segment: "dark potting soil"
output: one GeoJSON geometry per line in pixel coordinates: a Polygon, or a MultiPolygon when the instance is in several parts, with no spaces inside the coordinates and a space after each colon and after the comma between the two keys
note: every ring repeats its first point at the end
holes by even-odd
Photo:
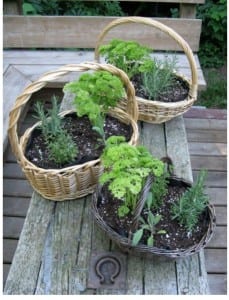
{"type": "MultiPolygon", "coordinates": [[[[172,219],[170,210],[173,203],[179,199],[181,195],[185,192],[186,188],[178,186],[169,186],[167,194],[163,199],[163,203],[158,210],[152,210],[153,215],[159,214],[163,217],[155,227],[155,232],[161,230],[165,230],[166,234],[154,234],[154,247],[170,250],[186,249],[194,245],[199,242],[206,232],[209,222],[209,218],[205,210],[199,218],[198,223],[195,228],[191,233],[175,219],[172,219]]],[[[129,233],[131,230],[133,215],[130,213],[124,217],[119,217],[117,212],[119,207],[122,203],[122,201],[112,196],[111,192],[107,189],[107,185],[104,185],[101,192],[97,205],[99,214],[110,227],[122,236],[127,238],[129,233]]],[[[140,243],[146,245],[149,235],[148,231],[144,230],[144,233],[140,243]]],[[[147,210],[143,209],[141,216],[147,221],[147,210]]]]}
{"type": "MultiPolygon", "coordinates": [[[[25,155],[28,160],[37,166],[41,168],[48,169],[65,168],[77,164],[81,164],[93,160],[98,159],[102,153],[104,146],[103,142],[99,134],[93,129],[89,120],[87,116],[81,117],[77,117],[76,114],[71,114],[64,117],[63,122],[63,126],[72,137],[78,148],[78,154],[74,161],[68,164],[62,164],[64,165],[57,164],[51,159],[49,157],[49,151],[41,132],[39,128],[35,129],[32,134],[30,140],[26,146],[25,155]]],[[[108,115],[105,120],[104,130],[106,139],[113,135],[120,135],[125,137],[128,142],[132,135],[133,131],[131,126],[121,122],[117,119],[108,115]]]]}
{"type": "MultiPolygon", "coordinates": [[[[187,97],[189,92],[189,88],[186,82],[184,82],[181,78],[174,76],[172,81],[172,85],[165,90],[159,93],[157,97],[157,99],[151,99],[153,100],[170,103],[168,102],[177,102],[185,100],[187,97]]],[[[136,95],[144,99],[150,99],[150,96],[141,88],[142,84],[141,75],[137,75],[132,78],[132,82],[134,86],[136,91],[136,95]]]]}

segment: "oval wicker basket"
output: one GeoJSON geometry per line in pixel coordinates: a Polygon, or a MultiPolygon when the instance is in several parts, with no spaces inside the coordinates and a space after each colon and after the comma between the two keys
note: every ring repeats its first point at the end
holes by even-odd
{"type": "MultiPolygon", "coordinates": [[[[167,121],[177,116],[182,114],[188,110],[193,104],[196,101],[197,97],[198,79],[196,63],[191,49],[188,44],[179,34],[169,27],[155,20],[142,17],[122,17],[111,22],[103,29],[98,38],[95,49],[95,60],[99,62],[100,58],[99,49],[107,33],[112,29],[123,24],[132,23],[137,23],[151,26],[162,31],[172,38],[180,47],[183,50],[187,57],[191,71],[191,80],[189,80],[184,76],[180,74],[175,75],[179,77],[185,82],[186,82],[189,88],[189,92],[187,98],[181,101],[169,103],[153,100],[149,100],[138,97],[136,97],[137,99],[139,110],[139,120],[144,121],[150,123],[162,123],[167,121]]],[[[123,108],[126,104],[121,102],[123,108]]]]}
{"type": "MultiPolygon", "coordinates": [[[[127,105],[127,112],[117,108],[111,109],[108,113],[122,122],[131,125],[133,133],[129,143],[133,145],[137,145],[138,135],[138,127],[136,122],[138,117],[138,109],[135,97],[135,91],[126,74],[121,70],[113,66],[106,64],[101,64],[93,62],[84,62],[86,63],[66,65],[56,70],[44,74],[36,81],[25,88],[21,95],[17,97],[15,104],[10,113],[8,133],[11,146],[16,158],[32,187],[45,198],[51,200],[60,201],[79,198],[87,195],[93,192],[97,184],[98,178],[102,171],[102,167],[99,159],[73,166],[60,169],[44,169],[38,167],[27,160],[24,154],[26,145],[33,130],[37,127],[39,122],[30,128],[26,130],[22,137],[19,138],[17,131],[17,126],[23,106],[28,102],[33,93],[44,87],[48,82],[53,81],[71,72],[84,72],[90,70],[96,71],[99,70],[105,70],[119,77],[123,83],[126,91],[127,105]]],[[[70,111],[60,113],[62,117],[70,111]]]]}
{"type": "MultiPolygon", "coordinates": [[[[92,213],[95,221],[98,225],[108,236],[112,240],[118,245],[120,249],[126,253],[129,253],[133,255],[151,258],[155,256],[158,256],[172,259],[180,257],[180,258],[189,256],[198,252],[208,243],[211,238],[213,234],[214,228],[216,224],[216,220],[214,208],[211,204],[207,206],[207,212],[209,220],[209,223],[207,231],[198,243],[185,249],[169,250],[143,244],[138,244],[136,247],[131,244],[131,237],[125,237],[121,235],[108,225],[100,215],[98,209],[98,201],[101,190],[101,187],[98,187],[95,192],[92,196],[92,213]]],[[[149,177],[143,190],[140,196],[135,210],[133,216],[132,228],[137,229],[138,217],[139,217],[144,206],[145,201],[153,180],[153,178],[149,177]]],[[[174,185],[181,185],[186,187],[190,187],[190,184],[174,176],[170,177],[170,183],[174,185]]]]}

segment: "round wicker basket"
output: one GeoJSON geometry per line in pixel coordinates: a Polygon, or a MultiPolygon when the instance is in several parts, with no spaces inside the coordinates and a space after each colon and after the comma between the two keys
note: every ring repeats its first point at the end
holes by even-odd
{"type": "MultiPolygon", "coordinates": [[[[126,74],[114,66],[92,62],[86,62],[76,65],[77,64],[66,65],[56,70],[44,74],[36,81],[25,88],[21,95],[17,97],[15,104],[10,113],[8,133],[13,153],[15,154],[16,158],[32,187],[45,198],[51,200],[60,201],[79,198],[87,195],[93,192],[97,184],[98,178],[102,171],[102,167],[100,163],[100,159],[98,159],[81,164],[61,169],[43,169],[38,167],[27,160],[24,154],[27,143],[33,130],[38,126],[39,122],[30,128],[26,130],[24,134],[19,138],[17,131],[17,126],[23,106],[29,101],[33,93],[43,88],[48,82],[56,80],[62,76],[72,72],[84,72],[90,70],[96,71],[99,70],[105,70],[119,77],[123,83],[126,91],[126,101],[127,103],[126,112],[118,108],[110,109],[109,114],[122,122],[130,125],[133,132],[129,143],[136,146],[138,139],[138,128],[136,123],[138,116],[138,109],[135,97],[135,91],[126,74]]],[[[62,117],[70,111],[60,113],[62,117]]]]}
{"type": "MultiPolygon", "coordinates": [[[[177,116],[182,114],[188,110],[193,104],[196,101],[197,97],[198,79],[196,63],[191,49],[188,44],[179,34],[169,27],[155,20],[142,17],[122,17],[111,22],[103,29],[98,38],[95,49],[95,60],[99,62],[100,60],[99,49],[107,33],[112,29],[123,24],[132,23],[137,23],[141,24],[148,25],[155,28],[160,30],[165,33],[175,41],[184,52],[187,57],[191,71],[191,80],[180,74],[174,74],[179,77],[185,82],[189,88],[189,92],[187,98],[181,101],[177,102],[173,102],[167,103],[155,100],[150,100],[137,97],[136,96],[139,109],[139,120],[144,121],[150,123],[162,123],[167,121],[177,116]]],[[[121,106],[124,107],[125,103],[121,102],[121,106]]]]}
{"type": "MultiPolygon", "coordinates": [[[[108,225],[100,215],[98,208],[98,203],[100,196],[101,191],[101,187],[98,187],[94,194],[92,196],[92,213],[95,221],[98,225],[108,236],[112,240],[118,245],[120,249],[126,253],[129,253],[133,255],[151,258],[157,256],[172,259],[180,257],[180,258],[189,256],[198,252],[208,243],[211,238],[213,234],[214,228],[216,224],[216,220],[214,208],[211,204],[207,206],[207,213],[209,220],[208,228],[204,235],[198,243],[185,249],[168,250],[163,248],[159,248],[152,246],[148,246],[144,244],[139,244],[136,246],[131,245],[131,237],[125,237],[121,235],[108,225]]],[[[145,186],[140,196],[135,210],[133,216],[132,228],[137,228],[138,219],[144,206],[145,201],[153,179],[152,177],[149,177],[145,186]]],[[[181,185],[186,187],[190,186],[190,184],[174,176],[170,177],[170,182],[174,185],[181,185]]]]}

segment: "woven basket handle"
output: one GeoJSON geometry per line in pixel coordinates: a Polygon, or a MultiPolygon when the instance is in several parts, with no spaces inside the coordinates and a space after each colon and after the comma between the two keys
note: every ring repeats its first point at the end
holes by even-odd
{"type": "Polygon", "coordinates": [[[109,23],[103,30],[100,34],[97,41],[95,48],[95,60],[99,62],[100,58],[99,57],[99,48],[102,43],[105,36],[111,29],[118,26],[122,24],[131,23],[136,23],[148,25],[156,28],[167,34],[169,36],[182,48],[186,55],[188,59],[191,71],[191,76],[192,80],[189,93],[192,97],[196,98],[197,94],[198,83],[198,79],[196,63],[194,58],[193,53],[187,42],[175,31],[169,27],[155,20],[147,18],[141,17],[123,17],[115,20],[109,23]]]}
{"type": "Polygon", "coordinates": [[[9,115],[9,126],[8,131],[9,139],[11,144],[12,150],[19,162],[23,156],[22,150],[19,146],[19,139],[17,131],[17,124],[21,114],[22,109],[29,100],[32,94],[37,91],[46,86],[47,82],[56,80],[65,75],[72,72],[82,72],[90,70],[96,71],[101,70],[107,71],[119,77],[123,83],[126,91],[127,97],[127,113],[132,117],[135,122],[138,118],[138,108],[135,96],[135,92],[134,88],[127,75],[121,70],[111,65],[107,64],[101,64],[94,62],[87,62],[79,64],[72,64],[66,65],[56,70],[48,72],[44,74],[37,80],[26,87],[22,93],[22,94],[17,97],[15,104],[9,115]]]}
{"type": "Polygon", "coordinates": [[[133,233],[136,229],[138,225],[139,218],[144,207],[147,196],[152,184],[153,180],[154,180],[154,176],[153,175],[149,175],[146,180],[146,182],[139,196],[139,198],[137,204],[133,213],[133,220],[131,228],[131,230],[133,233]]]}
{"type": "MultiPolygon", "coordinates": [[[[147,177],[146,182],[139,196],[139,198],[137,204],[133,213],[133,219],[131,231],[133,232],[137,230],[139,218],[141,214],[145,204],[147,197],[149,191],[153,182],[154,178],[154,177],[152,174],[147,177]]],[[[166,164],[167,164],[167,172],[168,172],[170,176],[174,176],[173,171],[173,163],[170,157],[164,157],[160,160],[166,164]]]]}

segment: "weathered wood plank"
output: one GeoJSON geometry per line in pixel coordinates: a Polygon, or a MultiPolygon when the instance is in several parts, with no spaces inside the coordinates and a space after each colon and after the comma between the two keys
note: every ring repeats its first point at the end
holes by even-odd
{"type": "Polygon", "coordinates": [[[5,196],[22,197],[31,197],[33,190],[32,188],[29,184],[27,180],[17,179],[3,179],[3,193],[5,196]]]}
{"type": "Polygon", "coordinates": [[[196,16],[196,6],[192,4],[194,3],[189,4],[185,3],[180,3],[180,12],[179,17],[182,18],[189,18],[194,19],[196,16]]]}
{"type": "Polygon", "coordinates": [[[81,293],[86,291],[87,287],[87,281],[89,270],[89,265],[91,254],[91,247],[92,229],[91,206],[91,196],[87,196],[85,200],[84,207],[83,218],[81,227],[80,242],[78,253],[77,262],[76,266],[72,270],[69,276],[70,285],[69,290],[69,294],[77,294],[77,291],[81,293]]]}
{"type": "Polygon", "coordinates": [[[187,133],[188,142],[197,142],[220,143],[226,143],[227,141],[227,134],[226,130],[209,130],[191,129],[187,129],[186,133],[187,133]]]}
{"type": "Polygon", "coordinates": [[[143,282],[144,270],[144,263],[142,258],[131,256],[129,254],[127,261],[127,285],[126,294],[129,295],[142,295],[144,292],[143,282]]]}
{"type": "Polygon", "coordinates": [[[216,223],[217,225],[221,225],[222,227],[222,225],[226,226],[227,224],[227,207],[225,206],[215,206],[216,219],[216,223]]]}
{"type": "Polygon", "coordinates": [[[150,295],[152,294],[157,295],[173,295],[177,294],[177,280],[176,276],[175,263],[172,259],[172,261],[162,261],[158,258],[156,257],[153,259],[144,259],[144,286],[145,294],[150,295]]]}
{"type": "Polygon", "coordinates": [[[82,199],[59,202],[54,202],[55,208],[52,217],[45,239],[43,246],[42,244],[43,251],[41,261],[41,266],[35,293],[38,294],[60,294],[64,295],[69,293],[69,285],[71,282],[71,277],[69,277],[76,264],[78,256],[77,250],[81,239],[81,224],[83,215],[84,203],[85,199],[83,197],[82,199]]]}
{"type": "Polygon", "coordinates": [[[11,110],[15,102],[16,98],[22,91],[24,87],[30,83],[32,82],[22,74],[16,70],[12,65],[10,68],[8,68],[4,75],[3,80],[3,87],[4,85],[3,94],[3,101],[4,105],[3,116],[3,143],[4,147],[3,150],[5,150],[7,145],[8,138],[7,137],[7,133],[9,118],[9,113],[11,110]]]}
{"type": "Polygon", "coordinates": [[[227,120],[227,110],[225,109],[221,109],[198,107],[192,106],[184,115],[185,118],[198,119],[208,119],[223,120],[227,120]]]}
{"type": "MultiPolygon", "coordinates": [[[[93,17],[89,16],[85,17],[77,16],[77,18],[73,16],[3,16],[3,22],[4,30],[3,43],[4,47],[13,48],[29,48],[33,47],[44,48],[94,48],[96,41],[98,35],[104,27],[117,17],[93,17]]],[[[160,31],[154,30],[149,26],[131,23],[123,25],[113,29],[106,37],[105,42],[112,38],[117,38],[133,40],[136,39],[141,43],[151,46],[155,49],[162,50],[179,49],[177,43],[172,40],[160,31]]],[[[186,40],[189,41],[190,48],[194,51],[198,51],[201,28],[201,20],[195,19],[183,19],[161,18],[155,18],[176,31],[186,40]]]]}
{"type": "Polygon", "coordinates": [[[5,163],[4,165],[3,174],[4,178],[10,178],[21,179],[25,179],[25,176],[19,164],[15,163],[5,163]]]}
{"type": "Polygon", "coordinates": [[[219,130],[226,130],[227,128],[227,120],[212,119],[190,118],[184,118],[185,124],[186,129],[191,129],[210,130],[214,130],[212,131],[219,130]]]}
{"type": "MultiPolygon", "coordinates": [[[[47,51],[21,51],[6,50],[4,53],[4,62],[9,64],[13,64],[17,70],[21,72],[33,81],[37,79],[43,73],[59,67],[60,66],[66,64],[76,63],[80,63],[84,61],[94,61],[94,56],[93,51],[47,51]],[[39,60],[39,65],[36,64],[39,60]]],[[[175,55],[177,59],[177,70],[188,78],[192,77],[191,76],[190,71],[190,67],[187,58],[185,54],[178,53],[174,54],[172,53],[166,53],[166,56],[171,57],[175,55]]],[[[197,67],[198,77],[198,89],[202,90],[206,88],[206,83],[197,55],[194,55],[197,67]]],[[[58,80],[55,86],[58,84],[64,83],[70,80],[73,80],[74,76],[70,74],[58,80]]],[[[155,52],[152,56],[158,59],[163,59],[165,54],[155,52]]],[[[101,56],[101,62],[104,62],[104,60],[101,56]]],[[[49,85],[53,86],[51,83],[49,85]]]]}
{"type": "Polygon", "coordinates": [[[3,262],[5,263],[9,263],[11,264],[13,258],[18,242],[18,240],[16,239],[5,239],[4,237],[3,244],[3,262]]]}
{"type": "Polygon", "coordinates": [[[227,154],[227,145],[224,143],[217,143],[191,142],[189,145],[190,156],[191,155],[205,155],[206,153],[209,155],[215,155],[226,156],[227,154]]]}
{"type": "Polygon", "coordinates": [[[11,266],[11,264],[4,263],[3,266],[3,288],[4,288],[7,277],[11,266]]]}
{"type": "Polygon", "coordinates": [[[3,11],[4,15],[16,15],[21,14],[22,10],[22,0],[4,0],[3,3],[3,11]]]}
{"type": "Polygon", "coordinates": [[[3,236],[6,238],[11,238],[18,239],[21,233],[25,219],[20,217],[5,217],[4,215],[3,220],[3,236]]]}
{"type": "MultiPolygon", "coordinates": [[[[63,65],[63,64],[60,59],[60,64],[44,65],[15,65],[16,68],[25,75],[29,77],[31,81],[35,81],[36,80],[44,73],[58,68],[63,65]]],[[[76,76],[76,75],[72,74],[68,74],[56,80],[55,83],[50,82],[46,85],[49,87],[60,87],[67,82],[74,80],[75,80],[76,76]]],[[[198,89],[201,90],[205,89],[206,85],[206,83],[202,72],[201,69],[198,69],[198,89]]],[[[181,68],[180,67],[179,72],[188,78],[191,78],[191,73],[190,69],[186,68],[181,68]]],[[[79,62],[75,62],[75,60],[71,60],[70,64],[71,63],[81,63],[85,61],[86,61],[83,56],[82,58],[79,62]]]]}
{"type": "MultiPolygon", "coordinates": [[[[60,65],[52,65],[52,69],[50,69],[50,65],[42,65],[38,67],[37,65],[32,66],[30,65],[26,66],[22,65],[24,66],[17,66],[18,71],[19,70],[25,75],[29,77],[31,81],[35,81],[36,80],[44,73],[49,71],[54,70],[60,67],[60,65]]],[[[62,77],[55,81],[55,83],[50,82],[46,85],[49,87],[62,87],[65,83],[70,81],[75,80],[76,76],[73,74],[69,74],[62,77]]],[[[206,83],[202,72],[199,68],[198,73],[198,86],[199,90],[205,89],[206,85],[206,83]]],[[[191,77],[191,71],[188,69],[182,68],[181,70],[180,68],[180,73],[189,78],[191,77]]],[[[82,59],[79,63],[83,62],[86,60],[82,59]]]]}
{"type": "Polygon", "coordinates": [[[223,157],[219,156],[213,156],[193,155],[189,158],[191,158],[191,163],[193,171],[194,170],[199,170],[203,168],[204,168],[211,171],[224,171],[226,170],[227,160],[226,156],[223,157]]]}
{"type": "Polygon", "coordinates": [[[194,181],[193,180],[190,160],[188,143],[187,142],[185,128],[183,118],[181,115],[165,123],[165,131],[167,150],[167,155],[172,159],[174,166],[174,174],[180,178],[182,178],[190,182],[194,181]]]}
{"type": "Polygon", "coordinates": [[[212,238],[207,246],[207,248],[227,248],[227,227],[225,226],[216,226],[215,231],[212,238]]]}
{"type": "MultiPolygon", "coordinates": [[[[128,282],[128,287],[127,294],[142,294],[143,292],[146,294],[152,294],[157,293],[158,284],[160,284],[160,281],[156,280],[155,275],[152,271],[152,269],[155,265],[155,271],[158,272],[159,265],[152,262],[150,263],[146,260],[138,258],[130,259],[128,261],[128,274],[127,278],[128,282]],[[152,286],[151,282],[154,282],[155,290],[152,291],[152,286]],[[144,277],[146,281],[142,285],[142,280],[144,277]]],[[[140,139],[140,143],[144,144],[151,154],[158,158],[166,157],[166,143],[164,133],[164,124],[152,124],[141,122],[139,125],[140,139]]],[[[165,294],[167,292],[164,290],[165,294]]]]}
{"type": "MultiPolygon", "coordinates": [[[[34,65],[23,65],[21,66],[17,65],[17,69],[24,74],[24,75],[29,77],[31,81],[34,81],[38,79],[42,74],[51,70],[49,65],[40,65],[42,66],[34,65]]],[[[74,80],[75,80],[76,76],[76,75],[72,74],[68,74],[59,79],[55,81],[55,83],[50,82],[46,84],[49,87],[60,87],[67,82],[74,80]]],[[[198,86],[199,90],[202,90],[206,87],[206,83],[202,72],[199,68],[198,71],[198,86]]],[[[188,78],[192,77],[191,76],[191,72],[189,69],[185,68],[180,68],[179,70],[181,74],[182,74],[188,78]]],[[[54,70],[60,67],[63,64],[58,65],[54,65],[54,63],[51,68],[54,70]]],[[[87,60],[82,59],[79,63],[86,61],[87,60]]]]}
{"type": "Polygon", "coordinates": [[[208,248],[203,251],[205,251],[206,263],[207,272],[210,273],[226,273],[227,271],[227,249],[208,249],[208,248]]]}
{"type": "Polygon", "coordinates": [[[161,158],[166,156],[167,155],[166,148],[166,143],[164,131],[164,125],[162,124],[150,124],[148,123],[142,122],[140,123],[139,124],[139,143],[144,145],[150,152],[152,155],[160,159],[161,158]]]}
{"type": "Polygon", "coordinates": [[[211,294],[214,295],[226,295],[227,293],[227,275],[225,274],[208,274],[208,278],[210,289],[211,294]]]}
{"type": "Polygon", "coordinates": [[[227,205],[227,188],[207,187],[206,190],[207,193],[210,197],[210,202],[214,205],[227,205]]]}
{"type": "MultiPolygon", "coordinates": [[[[175,266],[173,261],[161,262],[156,258],[152,260],[146,259],[142,260],[142,267],[138,269],[140,279],[144,277],[144,286],[141,285],[141,280],[137,285],[137,290],[135,285],[133,288],[131,285],[131,292],[134,287],[134,291],[141,292],[142,287],[145,294],[177,294],[175,272],[175,266]],[[142,268],[144,273],[142,275],[142,268]]],[[[167,154],[164,124],[151,124],[142,122],[144,123],[140,123],[140,143],[143,143],[155,157],[160,158],[165,157],[167,154]]],[[[136,267],[131,272],[136,272],[136,267]]]]}
{"type": "Polygon", "coordinates": [[[21,235],[18,245],[11,267],[6,283],[4,293],[7,294],[33,294],[35,290],[37,281],[37,275],[40,268],[41,259],[45,237],[50,218],[51,218],[54,206],[54,202],[42,199],[34,192],[31,203],[25,223],[21,235]],[[36,214],[32,213],[36,210],[36,214]]]}
{"type": "MultiPolygon", "coordinates": [[[[227,187],[227,174],[228,173],[224,172],[208,171],[208,172],[205,184],[206,184],[207,187],[227,187]]],[[[199,172],[197,171],[193,171],[193,176],[195,181],[197,177],[199,172]]]]}
{"type": "Polygon", "coordinates": [[[27,209],[28,210],[31,198],[13,197],[8,197],[4,196],[3,199],[3,214],[6,216],[25,217],[27,213],[27,209]]]}
{"type": "Polygon", "coordinates": [[[11,147],[7,147],[6,151],[4,153],[4,160],[3,160],[5,164],[7,162],[14,163],[16,162],[16,158],[13,153],[11,149],[11,147]]]}
{"type": "MultiPolygon", "coordinates": [[[[38,50],[34,51],[30,50],[25,51],[23,50],[18,51],[12,50],[7,50],[3,51],[3,57],[5,64],[12,64],[21,70],[26,70],[26,66],[30,65],[35,69],[39,60],[39,66],[48,65],[53,65],[51,66],[60,65],[71,64],[74,62],[75,64],[79,63],[83,61],[94,61],[94,51],[90,50],[82,50],[76,49],[75,51],[65,50],[66,51],[57,50],[53,51],[47,50],[40,51],[38,50]]],[[[190,68],[187,56],[183,53],[175,53],[167,52],[166,54],[161,52],[153,52],[152,57],[158,59],[163,60],[165,55],[169,58],[176,57],[176,65],[181,74],[183,69],[188,69],[190,68]]],[[[194,54],[194,57],[198,71],[202,70],[200,64],[197,54],[194,54]]],[[[101,63],[105,62],[104,58],[101,56],[101,63]]]]}
{"type": "Polygon", "coordinates": [[[205,268],[205,261],[203,252],[201,251],[200,253],[190,256],[185,259],[178,259],[176,263],[178,291],[178,293],[182,295],[187,294],[191,295],[198,294],[209,294],[209,288],[207,282],[207,276],[205,268]]]}
{"type": "MultiPolygon", "coordinates": [[[[77,50],[67,50],[63,51],[59,50],[45,50],[41,51],[37,50],[36,51],[30,50],[3,50],[3,58],[4,62],[8,64],[12,64],[18,67],[21,65],[37,65],[38,61],[40,66],[45,65],[57,65],[64,64],[79,63],[83,61],[94,61],[94,51],[85,49],[86,50],[75,49],[77,50]]],[[[187,56],[183,53],[174,52],[166,52],[166,54],[161,52],[154,52],[151,54],[152,58],[163,59],[165,55],[169,58],[176,57],[176,66],[182,69],[186,69],[190,68],[187,56]]],[[[196,62],[197,69],[201,69],[201,67],[197,54],[194,54],[195,64],[196,62]]],[[[101,63],[105,62],[102,56],[101,58],[101,63]]]]}

